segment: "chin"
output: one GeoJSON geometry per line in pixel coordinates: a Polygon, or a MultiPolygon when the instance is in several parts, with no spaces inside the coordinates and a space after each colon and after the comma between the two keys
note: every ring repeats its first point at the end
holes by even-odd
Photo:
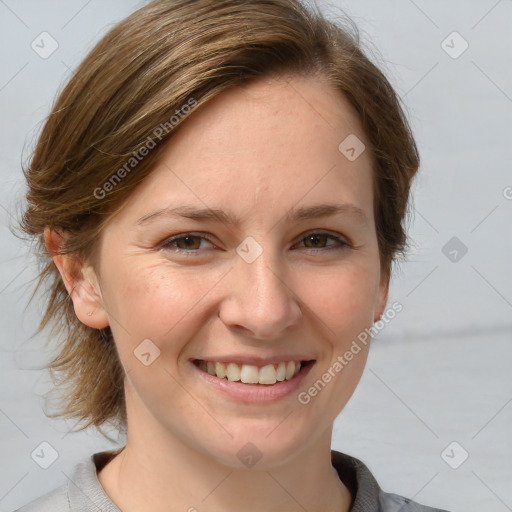
{"type": "Polygon", "coordinates": [[[278,421],[274,419],[257,422],[254,418],[243,421],[239,420],[237,426],[231,426],[229,431],[234,437],[229,439],[225,436],[219,437],[217,446],[208,445],[208,450],[212,457],[220,463],[228,467],[240,469],[245,466],[249,469],[268,470],[281,466],[291,461],[317,437],[310,431],[303,431],[297,427],[297,423],[292,419],[293,412],[287,419],[286,414],[278,421]]]}

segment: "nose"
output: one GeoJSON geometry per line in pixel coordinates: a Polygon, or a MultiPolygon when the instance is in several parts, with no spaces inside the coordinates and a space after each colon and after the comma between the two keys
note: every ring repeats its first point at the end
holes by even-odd
{"type": "Polygon", "coordinates": [[[220,305],[219,316],[225,325],[229,328],[251,337],[268,340],[282,336],[286,331],[298,325],[302,316],[302,312],[289,275],[283,265],[275,258],[267,257],[264,252],[254,262],[248,263],[241,258],[236,261],[235,267],[229,274],[229,282],[226,283],[228,292],[220,305]]]}

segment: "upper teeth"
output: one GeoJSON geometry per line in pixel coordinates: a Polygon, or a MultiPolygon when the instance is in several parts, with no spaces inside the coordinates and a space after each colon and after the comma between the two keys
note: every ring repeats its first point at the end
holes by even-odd
{"type": "Polygon", "coordinates": [[[274,384],[278,381],[289,380],[299,372],[301,365],[300,361],[281,362],[278,364],[269,364],[259,368],[258,366],[244,364],[240,365],[232,363],[213,362],[200,360],[199,367],[210,374],[222,378],[226,378],[230,381],[240,381],[244,383],[261,384],[274,384]]]}

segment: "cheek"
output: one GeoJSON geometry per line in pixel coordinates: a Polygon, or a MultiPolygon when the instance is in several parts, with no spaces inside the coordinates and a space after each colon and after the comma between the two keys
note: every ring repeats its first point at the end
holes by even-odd
{"type": "Polygon", "coordinates": [[[372,325],[376,296],[376,283],[379,275],[368,265],[348,265],[340,266],[327,272],[312,272],[308,278],[304,279],[299,296],[304,298],[304,302],[329,329],[330,334],[334,337],[336,343],[345,343],[348,337],[356,335],[366,327],[372,325]]]}
{"type": "Polygon", "coordinates": [[[208,292],[214,289],[225,273],[222,269],[198,272],[197,268],[172,268],[161,261],[153,265],[126,265],[111,269],[104,299],[110,314],[112,331],[123,363],[129,364],[132,359],[134,349],[145,339],[149,339],[160,349],[162,358],[171,362],[176,360],[184,347],[206,323],[215,306],[212,302],[208,292]]]}
{"type": "Polygon", "coordinates": [[[312,417],[323,418],[325,422],[334,420],[349,400],[357,386],[365,366],[370,345],[368,335],[363,343],[358,336],[373,324],[373,311],[375,299],[375,284],[378,274],[368,265],[348,265],[344,267],[339,267],[328,275],[317,276],[303,290],[303,296],[311,297],[308,304],[316,316],[315,323],[316,327],[323,330],[327,342],[315,375],[308,387],[302,389],[298,398],[300,403],[307,405],[302,409],[306,421],[312,417]]]}

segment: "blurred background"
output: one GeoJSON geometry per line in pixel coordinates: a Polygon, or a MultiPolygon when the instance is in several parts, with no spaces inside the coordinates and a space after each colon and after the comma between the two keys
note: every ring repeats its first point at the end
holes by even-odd
{"type": "MultiPolygon", "coordinates": [[[[332,18],[341,18],[343,9],[359,27],[363,44],[375,62],[384,70],[405,102],[423,161],[414,187],[409,230],[412,245],[408,258],[395,269],[388,304],[398,301],[404,308],[376,334],[361,385],[336,421],[332,447],[363,459],[384,489],[455,512],[477,511],[496,512],[512,511],[512,439],[509,432],[512,418],[512,270],[512,64],[511,0],[357,0],[317,2],[332,18]]],[[[43,394],[52,387],[45,370],[37,370],[48,358],[45,335],[34,335],[41,312],[41,300],[28,305],[36,269],[29,247],[11,234],[24,189],[20,162],[26,161],[54,97],[92,46],[111,26],[144,3],[127,0],[0,0],[0,181],[0,512],[9,512],[65,482],[75,464],[91,454],[115,445],[94,431],[69,433],[73,425],[45,417],[43,394]],[[32,457],[47,442],[53,457],[46,469],[32,457]]]]}

